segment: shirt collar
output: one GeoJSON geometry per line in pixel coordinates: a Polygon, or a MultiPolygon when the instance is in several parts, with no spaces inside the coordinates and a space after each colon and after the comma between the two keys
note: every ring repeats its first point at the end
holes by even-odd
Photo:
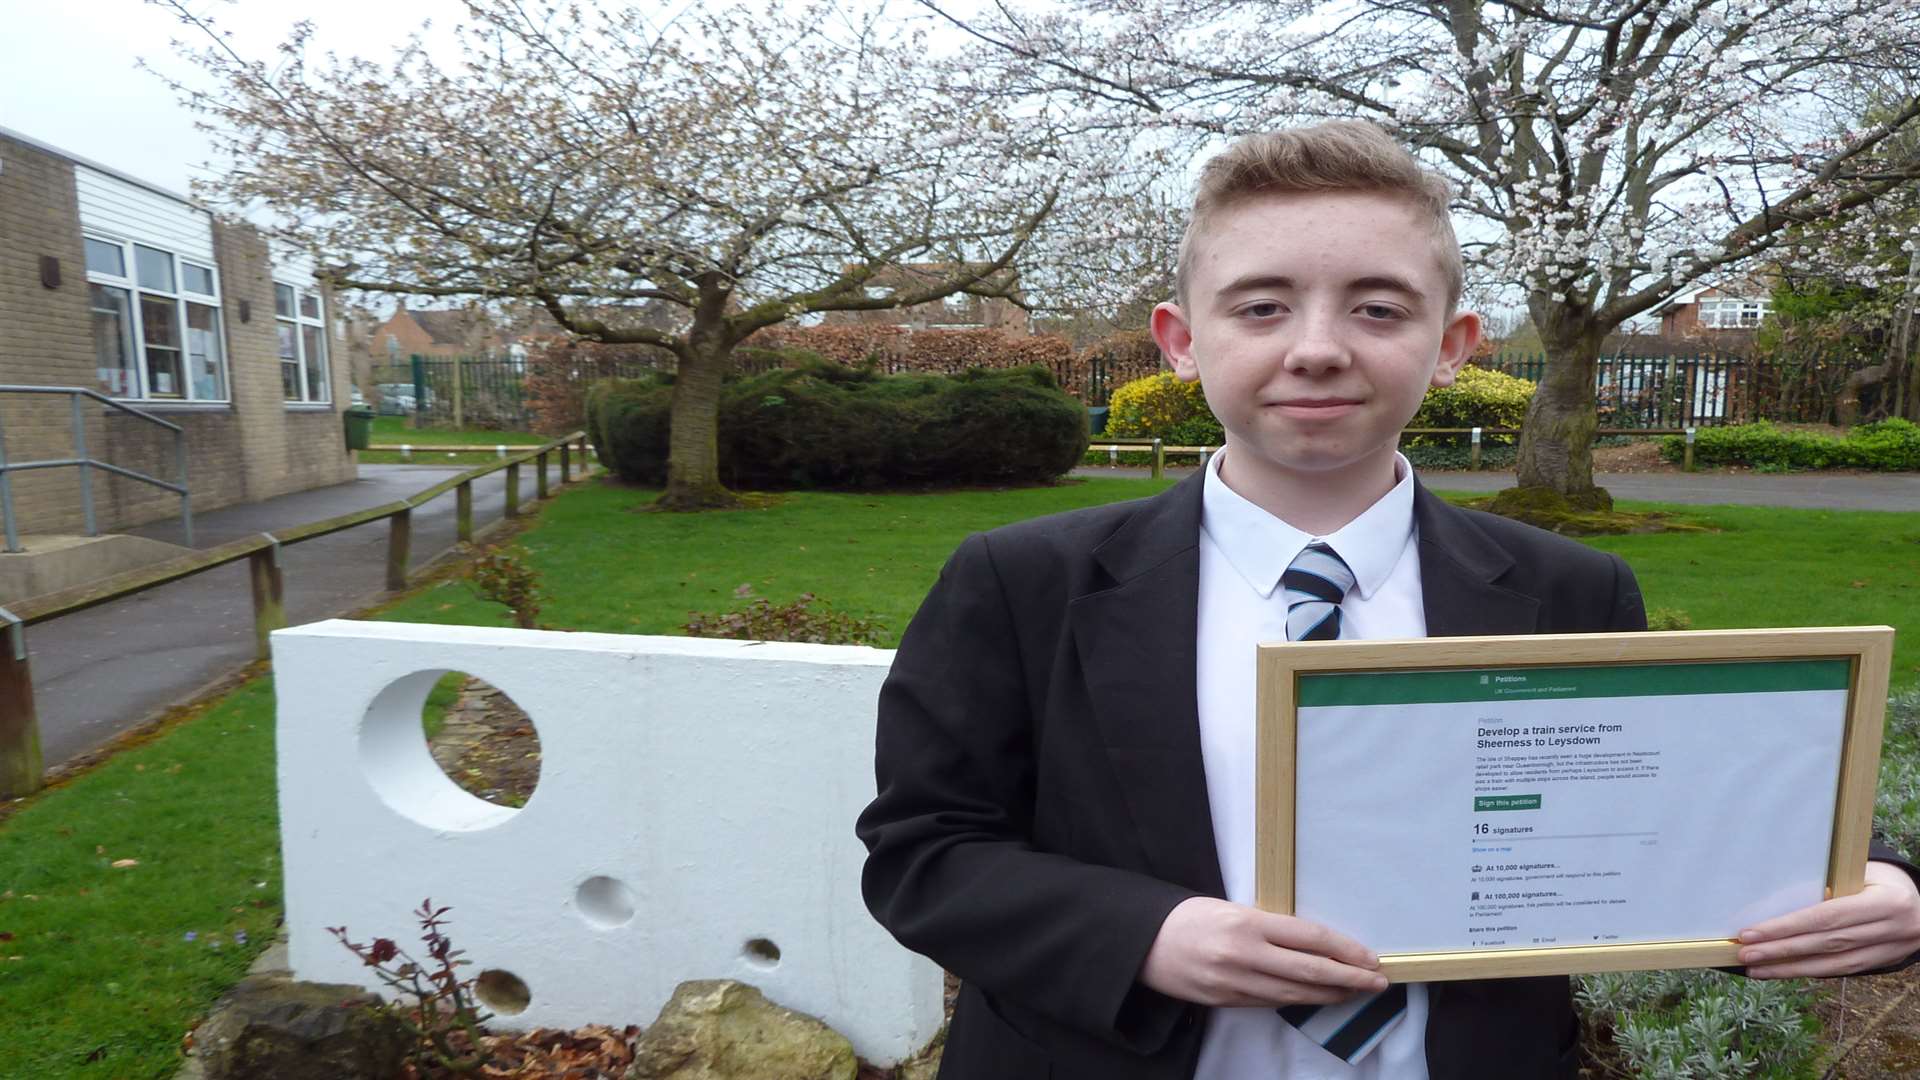
{"type": "Polygon", "coordinates": [[[1310,542],[1322,540],[1344,559],[1354,574],[1359,595],[1367,599],[1385,583],[1404,552],[1413,530],[1413,470],[1403,455],[1395,454],[1396,485],[1355,519],[1333,533],[1320,538],[1297,529],[1233,491],[1218,475],[1224,451],[1211,455],[1204,482],[1201,527],[1241,577],[1262,597],[1270,597],[1284,571],[1310,542]]]}

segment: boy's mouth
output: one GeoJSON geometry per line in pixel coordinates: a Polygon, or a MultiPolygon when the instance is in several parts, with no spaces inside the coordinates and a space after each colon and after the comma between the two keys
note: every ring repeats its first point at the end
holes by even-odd
{"type": "Polygon", "coordinates": [[[1346,411],[1361,404],[1359,399],[1340,397],[1302,397],[1281,400],[1273,404],[1287,413],[1301,416],[1332,415],[1346,411]]]}

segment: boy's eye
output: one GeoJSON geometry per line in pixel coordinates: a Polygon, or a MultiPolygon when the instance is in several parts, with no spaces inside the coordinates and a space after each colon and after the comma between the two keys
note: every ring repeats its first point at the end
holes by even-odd
{"type": "Polygon", "coordinates": [[[1395,306],[1383,303],[1370,303],[1361,306],[1358,311],[1369,319],[1388,320],[1402,318],[1402,311],[1395,306]]]}
{"type": "Polygon", "coordinates": [[[1258,301],[1247,305],[1241,309],[1241,314],[1256,318],[1265,318],[1275,316],[1282,313],[1284,309],[1279,303],[1272,301],[1258,301]]]}

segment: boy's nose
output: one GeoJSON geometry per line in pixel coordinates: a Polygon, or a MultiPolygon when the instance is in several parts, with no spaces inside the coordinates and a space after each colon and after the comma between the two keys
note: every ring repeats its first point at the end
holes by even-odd
{"type": "Polygon", "coordinates": [[[1350,356],[1334,324],[1335,320],[1324,315],[1311,314],[1302,316],[1296,323],[1296,335],[1289,346],[1286,363],[1289,370],[1305,375],[1313,375],[1346,367],[1350,362],[1350,356]]]}

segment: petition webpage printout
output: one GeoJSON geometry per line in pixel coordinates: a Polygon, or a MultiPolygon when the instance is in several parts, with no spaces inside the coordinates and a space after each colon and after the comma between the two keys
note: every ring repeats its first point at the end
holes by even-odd
{"type": "Polygon", "coordinates": [[[1826,881],[1851,666],[1843,659],[1461,669],[1299,675],[1297,696],[1295,913],[1343,932],[1381,953],[1568,946],[1730,938],[1747,925],[1821,901],[1826,881]]]}

